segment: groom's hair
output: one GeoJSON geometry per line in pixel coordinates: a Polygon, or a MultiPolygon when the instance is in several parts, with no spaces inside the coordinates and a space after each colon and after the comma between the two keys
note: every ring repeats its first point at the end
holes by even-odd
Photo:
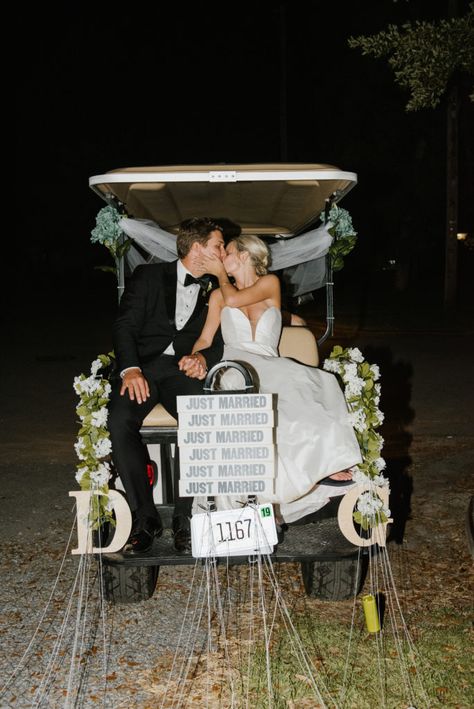
{"type": "Polygon", "coordinates": [[[180,226],[178,231],[176,244],[177,248],[177,254],[180,259],[185,257],[189,252],[193,243],[197,242],[205,246],[212,231],[219,230],[222,234],[222,229],[218,224],[208,217],[193,217],[183,221],[180,226]]]}

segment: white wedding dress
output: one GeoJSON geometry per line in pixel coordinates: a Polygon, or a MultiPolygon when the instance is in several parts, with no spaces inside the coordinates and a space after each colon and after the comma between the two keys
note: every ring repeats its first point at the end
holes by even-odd
{"type": "MultiPolygon", "coordinates": [[[[274,495],[269,498],[258,498],[258,502],[279,503],[281,514],[285,522],[290,523],[324,506],[332,496],[346,493],[349,486],[337,487],[316,484],[327,476],[361,462],[360,449],[352,426],[349,420],[347,405],[342,391],[335,376],[320,369],[300,364],[291,359],[279,357],[278,346],[282,326],[280,309],[271,306],[259,317],[254,335],[250,321],[240,309],[224,306],[221,315],[221,328],[225,346],[223,359],[248,363],[258,374],[258,391],[277,394],[276,473],[274,495]]],[[[228,369],[222,377],[221,386],[225,389],[243,389],[242,375],[235,369],[228,369]]],[[[216,498],[217,510],[241,506],[236,498],[220,496],[216,498]]]]}

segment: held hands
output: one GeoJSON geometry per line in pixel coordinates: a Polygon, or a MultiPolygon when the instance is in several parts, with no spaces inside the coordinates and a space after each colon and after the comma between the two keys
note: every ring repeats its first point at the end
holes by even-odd
{"type": "Polygon", "coordinates": [[[201,380],[205,378],[207,371],[206,361],[204,357],[201,353],[193,353],[195,354],[183,356],[180,360],[178,365],[180,370],[184,372],[189,377],[201,380]]]}
{"type": "Polygon", "coordinates": [[[138,404],[144,403],[149,398],[150,394],[149,386],[146,379],[138,368],[133,368],[126,371],[123,377],[122,384],[120,391],[122,397],[127,391],[131,401],[136,400],[138,404]]]}

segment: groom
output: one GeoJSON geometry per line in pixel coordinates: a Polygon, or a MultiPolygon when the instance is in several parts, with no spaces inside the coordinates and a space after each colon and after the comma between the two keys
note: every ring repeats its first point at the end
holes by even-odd
{"type": "MultiPolygon", "coordinates": [[[[139,433],[143,420],[159,401],[173,417],[177,418],[176,395],[201,395],[203,384],[199,377],[222,358],[223,344],[219,329],[211,346],[189,357],[185,373],[177,368],[180,358],[189,354],[204,325],[212,282],[206,278],[198,264],[202,255],[216,256],[222,261],[225,255],[222,229],[209,218],[191,218],[181,223],[177,238],[178,261],[139,266],[135,270],[123,294],[113,332],[113,342],[120,379],[115,382],[110,399],[108,424],[111,436],[113,462],[124,486],[134,523],[125,550],[144,553],[150,549],[155,536],[160,536],[163,530],[161,520],[155,506],[146,471],[148,459],[146,450],[139,433]]],[[[174,545],[178,552],[190,550],[190,522],[192,498],[180,498],[176,488],[173,522],[174,545]]]]}

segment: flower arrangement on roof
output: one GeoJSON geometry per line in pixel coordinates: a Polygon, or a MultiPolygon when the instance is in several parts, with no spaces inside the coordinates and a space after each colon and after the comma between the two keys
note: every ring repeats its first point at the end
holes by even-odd
{"type": "MultiPolygon", "coordinates": [[[[115,207],[108,205],[99,211],[96,217],[96,226],[91,232],[91,243],[100,243],[106,247],[116,262],[122,256],[127,252],[131,245],[131,241],[124,233],[119,224],[120,220],[126,215],[120,213],[115,207]]],[[[114,268],[105,266],[100,268],[100,270],[116,272],[114,268]]]]}
{"type": "Polygon", "coordinates": [[[357,240],[357,233],[353,228],[351,216],[347,210],[339,207],[333,204],[326,218],[326,225],[329,233],[333,238],[329,251],[333,270],[338,271],[342,269],[344,265],[344,257],[348,255],[354,248],[357,240]]]}

